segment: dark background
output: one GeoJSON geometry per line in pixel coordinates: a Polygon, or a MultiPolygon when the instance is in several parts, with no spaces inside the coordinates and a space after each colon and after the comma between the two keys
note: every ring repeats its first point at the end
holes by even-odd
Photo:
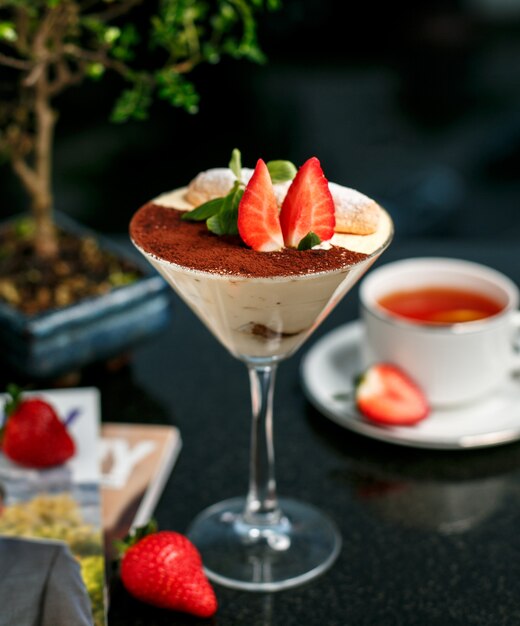
{"type": "MultiPolygon", "coordinates": [[[[145,201],[163,191],[187,183],[199,170],[227,164],[232,147],[240,147],[245,165],[253,166],[259,156],[266,159],[287,158],[299,164],[314,154],[319,157],[328,179],[363,190],[387,207],[395,219],[398,239],[410,236],[483,238],[518,240],[520,230],[520,0],[447,0],[443,1],[347,2],[328,0],[285,0],[283,10],[260,18],[260,42],[270,61],[262,66],[227,59],[217,66],[200,67],[191,75],[201,94],[200,113],[194,116],[160,103],[154,105],[149,121],[114,125],[107,120],[115,97],[122,87],[116,78],[106,78],[101,85],[89,83],[70,89],[56,104],[60,110],[55,157],[55,206],[91,226],[106,232],[125,232],[131,214],[145,201]]],[[[8,166],[0,168],[0,200],[4,216],[26,209],[27,202],[8,166]]],[[[145,10],[141,15],[143,27],[147,18],[145,10]]]]}

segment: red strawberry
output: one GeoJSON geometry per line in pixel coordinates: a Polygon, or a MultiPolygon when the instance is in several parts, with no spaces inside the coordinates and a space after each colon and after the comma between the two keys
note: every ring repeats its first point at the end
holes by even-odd
{"type": "Polygon", "coordinates": [[[279,212],[269,172],[263,160],[259,159],[253,174],[246,187],[238,209],[238,231],[243,241],[255,251],[267,252],[280,250],[284,244],[279,219],[279,212]]]}
{"type": "Polygon", "coordinates": [[[122,581],[126,589],[135,597],[142,601],[162,608],[189,613],[201,617],[209,617],[217,611],[217,603],[214,591],[204,574],[200,554],[194,545],[184,535],[170,531],[162,531],[146,535],[128,548],[122,557],[120,571],[122,581]]]}
{"type": "Polygon", "coordinates": [[[333,235],[335,223],[335,206],[326,179],[321,168],[320,163],[316,157],[312,157],[304,163],[297,173],[291,185],[283,202],[280,214],[280,222],[285,245],[291,247],[297,247],[301,240],[310,232],[315,233],[322,241],[330,239],[333,235]]]}
{"type": "Polygon", "coordinates": [[[45,468],[62,464],[75,454],[75,444],[55,410],[48,402],[36,397],[20,399],[19,392],[11,391],[12,398],[6,405],[6,411],[7,419],[3,427],[2,444],[2,452],[12,460],[20,464],[34,468],[45,468]]]}
{"type": "Polygon", "coordinates": [[[356,390],[356,403],[360,412],[370,420],[385,425],[412,425],[424,419],[429,413],[428,403],[423,393],[415,383],[402,371],[395,366],[390,364],[383,363],[371,366],[362,376],[356,390]]]}

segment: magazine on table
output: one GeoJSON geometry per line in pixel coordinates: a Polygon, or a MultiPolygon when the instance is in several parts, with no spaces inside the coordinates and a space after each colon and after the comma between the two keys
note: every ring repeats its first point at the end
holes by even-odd
{"type": "MultiPolygon", "coordinates": [[[[59,418],[68,424],[68,431],[75,444],[74,455],[63,464],[43,470],[32,469],[16,463],[0,452],[0,604],[0,623],[22,625],[34,623],[36,616],[44,624],[56,624],[58,610],[60,620],[66,619],[75,624],[106,625],[105,570],[99,464],[98,460],[100,403],[99,390],[92,388],[32,392],[28,394],[44,399],[54,407],[59,418]]],[[[0,403],[3,410],[6,399],[3,395],[0,403]]]]}
{"type": "Polygon", "coordinates": [[[179,431],[176,427],[164,425],[104,423],[101,429],[101,443],[100,448],[103,513],[103,523],[107,556],[114,557],[114,541],[125,537],[131,528],[145,525],[152,517],[154,509],[172,470],[182,445],[179,431]]]}
{"type": "MultiPolygon", "coordinates": [[[[34,579],[36,570],[46,571],[45,558],[60,564],[57,575],[64,577],[58,586],[68,591],[61,599],[78,597],[78,611],[87,601],[90,621],[96,626],[106,626],[106,561],[115,557],[114,541],[123,538],[131,528],[146,524],[151,516],[181,449],[181,438],[177,428],[165,425],[101,423],[99,390],[93,388],[32,391],[23,396],[36,396],[50,403],[61,420],[67,423],[67,429],[75,444],[75,454],[62,465],[43,470],[32,469],[16,463],[0,452],[0,606],[10,608],[9,623],[25,626],[23,613],[30,604],[26,591],[27,584],[35,592],[53,592],[55,586],[34,579]],[[19,607],[11,600],[18,595],[25,598],[19,607]],[[23,558],[28,561],[26,570],[21,570],[23,558]],[[25,595],[18,590],[16,584],[22,585],[25,595]]],[[[51,607],[54,599],[35,597],[35,602],[47,601],[51,607]]],[[[81,616],[70,616],[74,623],[82,624],[81,616]]],[[[6,397],[0,394],[0,409],[4,408],[6,397]]],[[[4,607],[0,624],[7,615],[4,607]]]]}

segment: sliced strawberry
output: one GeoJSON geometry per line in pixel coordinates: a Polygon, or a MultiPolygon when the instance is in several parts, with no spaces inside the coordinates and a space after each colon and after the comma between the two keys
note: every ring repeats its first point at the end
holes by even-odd
{"type": "Polygon", "coordinates": [[[291,185],[283,202],[280,214],[280,222],[285,244],[290,247],[297,247],[300,242],[308,233],[313,232],[323,241],[330,239],[333,235],[335,223],[335,209],[333,200],[319,161],[316,157],[312,157],[304,163],[297,173],[291,185]]]}
{"type": "Polygon", "coordinates": [[[255,251],[267,252],[280,250],[284,244],[279,218],[279,213],[273,187],[268,169],[263,160],[259,159],[253,174],[246,187],[238,209],[238,231],[243,241],[255,251]]]}
{"type": "Polygon", "coordinates": [[[382,363],[371,366],[362,376],[356,390],[356,401],[359,411],[370,420],[385,425],[412,425],[424,419],[429,413],[428,403],[423,393],[415,383],[401,370],[390,364],[382,363]]]}

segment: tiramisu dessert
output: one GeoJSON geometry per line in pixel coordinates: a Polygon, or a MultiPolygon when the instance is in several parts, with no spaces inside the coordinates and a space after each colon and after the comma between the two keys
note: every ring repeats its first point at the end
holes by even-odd
{"type": "Polygon", "coordinates": [[[250,477],[247,496],[218,502],[200,513],[188,528],[188,535],[200,552],[207,576],[220,584],[244,590],[273,591],[304,583],[328,569],[339,554],[341,538],[334,523],[313,506],[289,498],[277,498],[274,463],[272,399],[277,362],[293,353],[391,241],[392,229],[391,219],[375,202],[348,188],[328,183],[316,158],[308,159],[298,170],[288,161],[258,161],[254,171],[241,168],[240,154],[235,149],[228,169],[214,169],[200,173],[187,187],[164,194],[140,208],[131,221],[130,232],[134,243],[229,351],[247,365],[251,384],[252,414],[250,477]]]}
{"type": "Polygon", "coordinates": [[[233,355],[243,360],[282,359],[293,353],[333,307],[369,267],[390,242],[393,228],[389,216],[377,203],[357,191],[334,183],[328,183],[316,158],[311,158],[298,170],[289,162],[259,160],[254,170],[241,167],[238,151],[234,151],[229,168],[216,168],[199,173],[187,186],[161,195],[139,209],[131,221],[130,235],[137,247],[233,355]]]}

